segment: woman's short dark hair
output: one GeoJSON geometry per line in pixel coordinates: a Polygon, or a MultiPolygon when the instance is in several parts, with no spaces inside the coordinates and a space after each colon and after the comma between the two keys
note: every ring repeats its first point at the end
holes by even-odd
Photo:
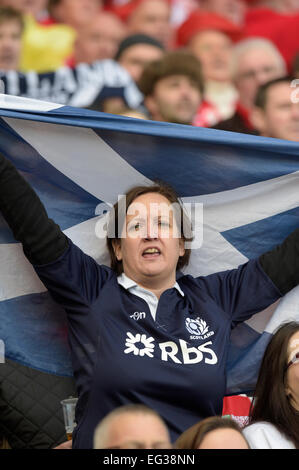
{"type": "Polygon", "coordinates": [[[174,448],[179,449],[198,449],[203,440],[207,434],[215,430],[220,429],[232,429],[240,433],[244,439],[245,442],[248,442],[242,432],[241,428],[237,422],[232,419],[219,416],[213,416],[204,419],[196,424],[189,428],[181,434],[174,444],[174,448]]]}
{"type": "MultiPolygon", "coordinates": [[[[184,209],[182,203],[173,188],[169,185],[163,182],[156,182],[156,184],[144,186],[135,186],[128,191],[125,196],[125,211],[119,211],[119,201],[114,205],[109,217],[108,228],[107,245],[109,252],[111,264],[111,268],[119,275],[123,272],[123,263],[117,259],[114,250],[115,243],[121,243],[121,239],[120,235],[125,223],[125,216],[129,207],[137,197],[150,193],[157,193],[165,197],[175,208],[178,207],[179,214],[174,212],[175,220],[180,220],[180,227],[177,228],[180,230],[182,240],[190,242],[193,239],[191,222],[184,209]],[[120,215],[122,219],[118,219],[120,215]]],[[[177,270],[181,269],[188,264],[190,258],[191,250],[186,247],[184,255],[179,258],[177,265],[177,270]]]]}
{"type": "Polygon", "coordinates": [[[288,355],[288,347],[290,339],[295,333],[299,332],[299,323],[294,321],[282,324],[277,330],[271,339],[267,347],[262,360],[254,395],[254,399],[251,405],[250,416],[250,424],[259,421],[266,421],[271,423],[292,440],[297,448],[299,448],[299,413],[294,409],[286,392],[286,378],[288,355]]]}

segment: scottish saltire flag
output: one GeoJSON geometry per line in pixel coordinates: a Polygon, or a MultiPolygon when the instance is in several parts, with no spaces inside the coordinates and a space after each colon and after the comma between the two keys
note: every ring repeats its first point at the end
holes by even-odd
{"type": "MultiPolygon", "coordinates": [[[[147,183],[159,179],[170,183],[186,203],[194,201],[203,203],[203,244],[192,249],[191,262],[185,271],[197,276],[233,268],[263,253],[279,243],[298,226],[299,208],[299,143],[173,124],[132,119],[38,101],[2,95],[0,106],[0,151],[9,157],[37,192],[47,209],[48,213],[74,242],[100,263],[109,264],[104,238],[97,238],[96,230],[105,218],[104,212],[133,185],[147,183]]],[[[6,357],[28,366],[59,375],[73,375],[66,337],[67,329],[64,312],[54,303],[23,254],[20,246],[13,238],[5,222],[0,219],[0,339],[4,342],[6,357]]],[[[299,288],[295,288],[279,302],[235,328],[232,332],[228,369],[228,394],[249,392],[253,389],[264,350],[273,332],[282,322],[292,319],[299,320],[299,288]]]]}

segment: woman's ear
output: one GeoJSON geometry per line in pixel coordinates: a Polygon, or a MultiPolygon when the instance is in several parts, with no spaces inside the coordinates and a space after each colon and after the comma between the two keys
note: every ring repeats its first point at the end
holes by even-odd
{"type": "Polygon", "coordinates": [[[113,239],[112,244],[114,251],[116,257],[118,261],[121,261],[122,259],[121,242],[120,240],[114,240],[113,239]]]}
{"type": "Polygon", "coordinates": [[[254,128],[262,135],[265,133],[266,129],[266,121],[265,114],[263,110],[257,107],[254,107],[250,115],[250,119],[254,128]]]}
{"type": "Polygon", "coordinates": [[[185,240],[182,238],[180,238],[179,243],[179,256],[184,256],[185,254],[185,240]]]}

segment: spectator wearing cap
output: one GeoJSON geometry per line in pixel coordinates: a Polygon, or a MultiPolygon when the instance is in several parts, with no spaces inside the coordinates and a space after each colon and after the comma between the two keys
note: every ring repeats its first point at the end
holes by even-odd
{"type": "Polygon", "coordinates": [[[77,36],[75,41],[73,54],[67,61],[67,65],[71,66],[75,66],[80,63],[84,62],[90,64],[97,60],[110,59],[114,58],[120,44],[126,33],[126,28],[122,21],[113,13],[103,11],[99,11],[95,16],[88,24],[84,25],[77,30],[77,36]]]}
{"type": "Polygon", "coordinates": [[[152,120],[184,124],[192,124],[195,115],[200,104],[203,88],[200,63],[192,54],[181,51],[168,52],[162,59],[151,63],[146,66],[138,83],[139,87],[145,98],[144,102],[152,120]]]}
{"type": "Polygon", "coordinates": [[[279,50],[287,64],[288,72],[291,73],[291,69],[294,58],[299,49],[299,37],[298,33],[299,15],[299,5],[298,0],[247,0],[252,8],[248,9],[245,19],[244,35],[247,37],[262,37],[271,40],[279,50]]]}
{"type": "Polygon", "coordinates": [[[118,51],[115,56],[115,60],[123,67],[127,70],[135,82],[137,83],[146,65],[151,62],[158,60],[163,56],[165,51],[163,45],[159,41],[152,37],[144,34],[134,34],[126,37],[119,45],[118,51]]]}
{"type": "Polygon", "coordinates": [[[128,28],[128,34],[137,34],[141,33],[151,36],[160,41],[167,49],[171,41],[172,31],[170,19],[171,17],[171,2],[168,0],[132,0],[119,7],[115,7],[113,11],[125,22],[128,28]]]}
{"type": "Polygon", "coordinates": [[[244,0],[200,0],[200,6],[201,10],[208,12],[215,13],[219,15],[224,17],[233,23],[239,25],[243,25],[246,11],[247,11],[248,1],[244,0]]]}
{"type": "Polygon", "coordinates": [[[233,42],[239,40],[241,33],[239,27],[229,21],[225,18],[213,13],[203,13],[199,10],[195,10],[189,17],[178,29],[177,34],[177,45],[186,47],[199,59],[201,63],[204,82],[204,100],[197,114],[194,124],[207,127],[212,126],[222,119],[230,117],[233,114],[237,98],[237,94],[231,78],[231,66],[233,42]]]}
{"type": "Polygon", "coordinates": [[[231,118],[222,121],[213,127],[219,129],[242,133],[253,134],[257,133],[251,120],[251,114],[255,99],[258,87],[267,81],[286,75],[286,66],[283,58],[275,45],[266,39],[260,38],[250,38],[240,42],[235,47],[233,52],[232,73],[234,82],[239,94],[239,98],[235,112],[231,118]]]}

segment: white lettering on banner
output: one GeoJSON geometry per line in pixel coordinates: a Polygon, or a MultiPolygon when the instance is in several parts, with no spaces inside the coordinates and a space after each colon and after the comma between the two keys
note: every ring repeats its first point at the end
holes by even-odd
{"type": "MultiPolygon", "coordinates": [[[[161,360],[167,362],[171,361],[178,364],[196,364],[203,361],[207,364],[211,364],[212,365],[217,364],[218,360],[217,356],[213,350],[209,346],[213,344],[211,340],[197,347],[193,346],[189,346],[187,342],[179,338],[179,345],[172,341],[157,343],[161,351],[161,360]],[[179,351],[182,355],[182,362],[178,356],[179,351]]],[[[124,351],[126,355],[132,353],[136,356],[138,355],[142,357],[146,355],[151,358],[154,358],[155,341],[153,337],[148,338],[144,335],[137,334],[136,336],[127,331],[127,336],[125,344],[126,348],[124,351]]]]}
{"type": "Polygon", "coordinates": [[[299,103],[299,87],[297,88],[296,88],[299,83],[299,79],[294,79],[291,83],[290,87],[295,88],[295,89],[291,94],[291,100],[293,104],[295,104],[299,103]]]}

